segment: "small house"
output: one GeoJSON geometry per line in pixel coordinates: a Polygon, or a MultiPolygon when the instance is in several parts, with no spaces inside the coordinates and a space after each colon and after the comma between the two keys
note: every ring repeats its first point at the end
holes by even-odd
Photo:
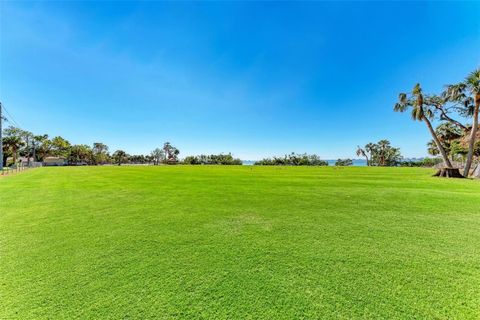
{"type": "Polygon", "coordinates": [[[45,157],[43,162],[44,164],[44,166],[63,166],[67,165],[67,162],[65,157],[56,157],[50,156],[52,157],[45,157]]]}

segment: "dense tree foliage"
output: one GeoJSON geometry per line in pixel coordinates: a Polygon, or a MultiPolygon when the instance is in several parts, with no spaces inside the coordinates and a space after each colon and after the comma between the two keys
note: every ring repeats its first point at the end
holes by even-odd
{"type": "Polygon", "coordinates": [[[159,148],[157,148],[153,150],[150,155],[153,160],[154,164],[157,165],[161,163],[165,162],[166,158],[165,151],[159,148]]]}
{"type": "Polygon", "coordinates": [[[480,104],[480,68],[470,73],[463,81],[456,84],[447,85],[439,95],[423,93],[420,84],[416,85],[410,93],[399,93],[399,100],[394,107],[395,111],[404,112],[411,109],[412,118],[425,123],[432,137],[432,141],[428,143],[428,152],[432,155],[441,155],[446,169],[453,169],[452,162],[460,160],[464,162],[463,175],[468,176],[473,163],[479,161],[480,153],[480,148],[478,144],[480,134],[478,126],[478,120],[480,104]],[[441,123],[435,130],[432,124],[433,120],[441,123]],[[466,121],[463,122],[457,118],[462,118],[466,121]]]}
{"type": "Polygon", "coordinates": [[[127,155],[127,163],[132,164],[149,164],[153,163],[153,159],[151,156],[147,155],[148,156],[142,155],[127,155]]]}
{"type": "Polygon", "coordinates": [[[220,154],[216,155],[214,154],[210,155],[188,156],[183,160],[183,164],[198,165],[242,165],[242,160],[233,157],[230,153],[228,154],[220,154]]]}
{"type": "Polygon", "coordinates": [[[122,150],[117,150],[113,153],[112,158],[114,163],[118,165],[124,164],[127,163],[128,159],[128,156],[126,152],[122,150]]]}
{"type": "MultiPolygon", "coordinates": [[[[49,139],[49,135],[34,135],[30,133],[14,127],[9,127],[4,130],[3,150],[4,152],[4,165],[10,165],[15,164],[20,157],[25,157],[32,158],[32,161],[43,162],[49,157],[57,157],[65,160],[67,165],[96,165],[115,164],[119,165],[126,164],[175,164],[180,162],[179,158],[180,150],[167,141],[162,148],[156,148],[148,155],[131,155],[123,150],[117,150],[112,154],[109,153],[109,148],[106,144],[99,142],[93,143],[92,147],[85,145],[73,145],[67,140],[59,136],[49,139]],[[9,157],[11,159],[10,163],[6,164],[9,157]]],[[[231,165],[242,165],[242,160],[233,157],[230,153],[228,154],[190,156],[185,158],[183,163],[188,164],[208,164],[231,165]]]]}
{"type": "Polygon", "coordinates": [[[68,148],[67,155],[67,163],[70,165],[86,165],[93,164],[93,154],[92,150],[89,146],[85,145],[73,145],[68,148]]]}
{"type": "Polygon", "coordinates": [[[357,148],[357,155],[363,155],[367,160],[367,166],[395,166],[399,165],[402,158],[399,148],[392,147],[388,140],[381,140],[376,143],[369,143],[362,148],[360,147],[357,148]]]}
{"type": "Polygon", "coordinates": [[[59,136],[50,139],[48,135],[36,135],[18,128],[11,126],[3,130],[4,137],[3,142],[3,161],[4,165],[10,165],[17,164],[20,157],[25,157],[28,166],[30,161],[37,162],[43,162],[50,157],[62,159],[69,165],[94,165],[117,164],[158,164],[160,163],[173,164],[178,162],[179,150],[168,142],[164,144],[163,149],[157,148],[149,155],[130,155],[122,150],[118,150],[111,154],[109,152],[109,148],[106,144],[99,142],[95,142],[92,146],[84,145],[73,145],[63,137],[59,136]],[[7,159],[11,160],[7,164],[7,159]]]}
{"type": "Polygon", "coordinates": [[[178,149],[170,144],[170,142],[166,142],[163,147],[163,150],[165,154],[166,159],[166,163],[173,164],[177,163],[178,161],[178,156],[180,152],[179,149],[178,149]]]}
{"type": "MultiPolygon", "coordinates": [[[[463,131],[457,126],[455,126],[448,122],[444,122],[438,126],[435,130],[447,153],[447,154],[452,161],[463,162],[467,162],[469,148],[468,141],[469,141],[468,136],[465,136],[465,131],[463,131]]],[[[439,151],[432,139],[427,145],[429,154],[435,156],[439,154],[439,151]]],[[[478,159],[480,156],[480,140],[477,140],[474,145],[473,152],[474,158],[478,159]]],[[[480,131],[478,131],[476,136],[480,136],[480,131]]]]}
{"type": "Polygon", "coordinates": [[[440,158],[423,158],[425,159],[417,160],[412,160],[402,161],[399,166],[406,167],[433,167],[437,165],[438,164],[442,163],[442,159],[440,158]]]}
{"type": "Polygon", "coordinates": [[[353,165],[353,161],[350,159],[339,159],[335,162],[335,166],[351,166],[353,165]]]}
{"type": "Polygon", "coordinates": [[[292,153],[283,157],[278,157],[266,158],[261,160],[254,163],[254,165],[270,165],[301,166],[328,166],[328,162],[321,160],[319,156],[315,154],[298,154],[292,153]]]}
{"type": "Polygon", "coordinates": [[[104,144],[99,142],[95,142],[93,145],[92,152],[92,163],[96,165],[101,164],[106,164],[110,161],[108,152],[109,150],[108,146],[104,144]]]}

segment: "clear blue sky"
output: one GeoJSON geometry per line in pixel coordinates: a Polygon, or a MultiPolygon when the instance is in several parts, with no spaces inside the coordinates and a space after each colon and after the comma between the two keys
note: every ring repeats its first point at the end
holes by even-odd
{"type": "Polygon", "coordinates": [[[167,140],[181,149],[181,156],[203,153],[230,152],[246,160],[292,152],[318,153],[322,158],[355,157],[355,146],[385,138],[399,146],[405,156],[424,156],[429,135],[423,124],[412,122],[407,114],[393,113],[392,108],[399,92],[409,89],[419,81],[426,91],[439,92],[444,84],[462,80],[465,75],[480,65],[480,2],[461,3],[405,2],[322,2],[209,2],[205,3],[173,2],[26,2],[18,3],[1,1],[0,6],[0,98],[13,116],[24,128],[39,134],[60,135],[75,143],[90,144],[97,141],[107,143],[112,151],[120,147],[130,153],[147,153],[167,140]]]}

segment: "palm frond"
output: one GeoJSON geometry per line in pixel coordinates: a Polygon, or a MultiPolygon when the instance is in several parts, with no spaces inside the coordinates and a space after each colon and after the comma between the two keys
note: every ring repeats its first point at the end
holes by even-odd
{"type": "Polygon", "coordinates": [[[459,83],[458,84],[448,85],[446,86],[444,91],[442,92],[442,96],[449,101],[457,102],[458,101],[462,101],[465,96],[466,83],[459,83]]]}
{"type": "Polygon", "coordinates": [[[429,108],[427,108],[423,113],[425,117],[430,118],[428,119],[433,119],[434,115],[434,112],[429,108]]]}
{"type": "Polygon", "coordinates": [[[412,91],[412,92],[414,95],[418,95],[422,93],[421,85],[418,82],[414,87],[412,91]]]}
{"type": "Polygon", "coordinates": [[[396,103],[394,106],[394,111],[397,112],[403,112],[407,110],[408,106],[408,105],[400,103],[396,103]]]}
{"type": "Polygon", "coordinates": [[[422,118],[418,108],[412,108],[411,115],[412,120],[420,120],[422,118]]]}
{"type": "Polygon", "coordinates": [[[474,94],[480,93],[480,68],[478,69],[473,71],[469,74],[465,80],[465,84],[469,87],[470,91],[474,94]]]}

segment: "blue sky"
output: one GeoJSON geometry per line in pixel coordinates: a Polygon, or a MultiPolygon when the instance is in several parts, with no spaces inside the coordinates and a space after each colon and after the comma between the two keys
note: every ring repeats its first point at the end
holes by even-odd
{"type": "Polygon", "coordinates": [[[292,152],[318,153],[324,159],[355,157],[355,146],[386,138],[410,157],[424,156],[429,135],[423,124],[412,122],[407,114],[393,113],[392,108],[399,92],[411,89],[419,81],[427,92],[439,92],[444,84],[461,81],[466,74],[480,65],[480,2],[236,2],[1,2],[0,8],[0,99],[21,126],[36,133],[47,133],[51,136],[62,135],[73,143],[91,144],[98,141],[107,143],[112,151],[121,148],[130,153],[147,153],[167,140],[179,148],[182,156],[204,153],[230,152],[243,159],[253,159],[292,152]]]}

